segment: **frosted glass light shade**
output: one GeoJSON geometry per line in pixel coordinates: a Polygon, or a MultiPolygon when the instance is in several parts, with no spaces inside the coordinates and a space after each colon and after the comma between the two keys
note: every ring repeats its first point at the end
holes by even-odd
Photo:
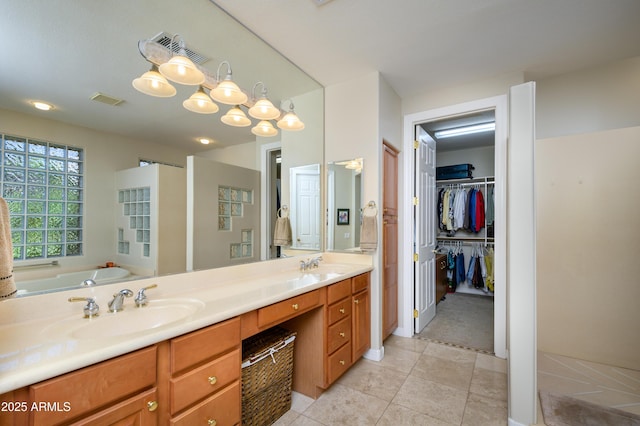
{"type": "Polygon", "coordinates": [[[275,107],[267,98],[260,98],[248,111],[250,116],[257,119],[262,120],[270,120],[278,118],[280,115],[280,110],[275,107]]]}
{"type": "Polygon", "coordinates": [[[218,84],[218,86],[211,90],[210,95],[216,101],[224,104],[233,105],[237,105],[245,103],[248,100],[248,96],[231,80],[231,76],[227,74],[227,78],[218,84]]]}
{"type": "Polygon", "coordinates": [[[225,115],[221,117],[221,121],[226,124],[231,126],[240,127],[245,127],[250,125],[251,121],[240,108],[236,104],[236,106],[230,109],[225,115]]]}
{"type": "Polygon", "coordinates": [[[135,89],[147,95],[158,97],[173,97],[176,93],[176,89],[159,73],[156,65],[153,65],[150,71],[145,72],[142,76],[133,80],[132,84],[135,89]]]}
{"type": "Polygon", "coordinates": [[[183,102],[183,106],[188,110],[196,113],[207,114],[212,114],[218,112],[219,108],[204,91],[201,86],[191,97],[183,102]]]}
{"type": "Polygon", "coordinates": [[[290,111],[284,115],[282,119],[277,122],[278,127],[284,130],[294,131],[298,131],[304,129],[304,124],[293,111],[290,111]]]}
{"type": "Polygon", "coordinates": [[[274,136],[278,134],[278,132],[269,121],[263,120],[258,123],[257,125],[252,128],[251,132],[258,136],[269,137],[274,136]]]}
{"type": "Polygon", "coordinates": [[[179,54],[174,56],[167,62],[160,65],[159,69],[160,73],[168,79],[177,83],[187,85],[199,85],[205,81],[205,76],[202,71],[200,71],[190,59],[185,56],[179,54]]]}

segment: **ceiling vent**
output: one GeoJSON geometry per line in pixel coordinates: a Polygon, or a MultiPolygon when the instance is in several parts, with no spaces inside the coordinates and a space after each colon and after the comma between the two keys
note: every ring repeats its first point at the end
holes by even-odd
{"type": "Polygon", "coordinates": [[[104,94],[99,92],[97,92],[89,99],[106,104],[111,106],[115,106],[120,104],[124,102],[124,100],[115,98],[104,94]]]}
{"type": "MultiPolygon", "coordinates": [[[[161,45],[175,53],[177,53],[179,49],[179,42],[178,38],[174,39],[172,47],[171,44],[171,40],[174,35],[164,32],[162,32],[151,39],[151,41],[155,42],[161,45]]],[[[209,61],[211,59],[190,49],[188,46],[185,46],[185,50],[188,58],[193,62],[200,65],[209,61]]]]}

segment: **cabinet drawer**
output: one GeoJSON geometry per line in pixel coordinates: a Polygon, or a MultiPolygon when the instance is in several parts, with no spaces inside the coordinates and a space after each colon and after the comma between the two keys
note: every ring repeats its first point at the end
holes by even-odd
{"type": "Polygon", "coordinates": [[[174,374],[211,358],[218,354],[223,353],[232,348],[237,347],[241,344],[240,333],[240,318],[235,318],[224,322],[211,326],[171,340],[171,373],[174,374]]]}
{"type": "Polygon", "coordinates": [[[154,346],[94,365],[30,386],[30,401],[58,402],[61,408],[67,403],[72,409],[68,411],[32,411],[33,424],[55,424],[91,411],[115,401],[139,392],[154,385],[156,381],[156,347],[154,346]]]}
{"type": "Polygon", "coordinates": [[[352,278],[352,292],[355,293],[359,292],[363,290],[368,289],[367,288],[369,284],[369,278],[370,274],[369,273],[365,273],[352,278]]]}
{"type": "Polygon", "coordinates": [[[214,392],[219,390],[240,377],[240,370],[241,360],[240,349],[235,350],[185,374],[170,381],[170,402],[171,413],[173,414],[181,410],[214,392]]]}
{"type": "Polygon", "coordinates": [[[351,280],[347,279],[331,285],[327,289],[327,303],[331,304],[350,295],[351,291],[350,284],[351,280]]]}
{"type": "Polygon", "coordinates": [[[330,354],[343,345],[351,340],[351,321],[350,316],[329,327],[328,330],[328,342],[327,353],[330,354]]]}
{"type": "Polygon", "coordinates": [[[351,314],[352,309],[351,298],[346,298],[341,301],[329,306],[328,311],[328,324],[331,325],[337,321],[347,317],[351,314]]]}
{"type": "Polygon", "coordinates": [[[241,420],[241,399],[240,382],[238,381],[180,415],[172,419],[170,423],[173,426],[185,426],[215,424],[217,426],[229,426],[239,424],[241,420]]]}
{"type": "Polygon", "coordinates": [[[351,343],[348,343],[328,357],[328,384],[332,383],[338,378],[347,370],[351,367],[351,343]]]}
{"type": "Polygon", "coordinates": [[[320,301],[319,291],[315,290],[265,307],[258,310],[258,315],[257,322],[259,327],[281,322],[294,316],[300,313],[308,310],[319,305],[320,301]]]}

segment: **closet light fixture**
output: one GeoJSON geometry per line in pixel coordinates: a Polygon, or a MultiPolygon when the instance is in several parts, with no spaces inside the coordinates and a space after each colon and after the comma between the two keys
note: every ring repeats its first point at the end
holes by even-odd
{"type": "Polygon", "coordinates": [[[228,111],[225,115],[221,117],[221,121],[226,124],[231,126],[238,127],[246,127],[250,125],[251,121],[240,108],[238,104],[228,111]]]}
{"type": "Polygon", "coordinates": [[[232,81],[232,70],[228,61],[222,61],[218,67],[216,77],[218,84],[214,89],[212,89],[210,94],[213,99],[218,102],[230,105],[236,105],[243,104],[248,101],[248,96],[232,81]],[[220,73],[221,67],[226,64],[227,68],[227,74],[224,80],[220,82],[220,73]]]}
{"type": "Polygon", "coordinates": [[[270,120],[278,118],[280,115],[280,110],[271,103],[267,97],[267,90],[263,82],[259,81],[260,82],[255,83],[252,89],[252,98],[255,102],[253,106],[248,110],[249,115],[254,118],[261,120],[270,120]],[[262,85],[261,98],[256,101],[255,92],[257,85],[262,85]]]}
{"type": "Polygon", "coordinates": [[[37,109],[44,111],[49,111],[53,109],[53,106],[50,104],[40,101],[31,101],[32,105],[37,109]]]}
{"type": "Polygon", "coordinates": [[[290,104],[289,106],[289,110],[277,123],[277,125],[280,129],[292,131],[296,131],[303,130],[305,126],[304,124],[295,113],[293,101],[289,100],[290,104]]]}
{"type": "Polygon", "coordinates": [[[252,133],[258,136],[269,137],[276,136],[278,133],[277,129],[274,128],[272,123],[266,120],[262,120],[255,126],[251,130],[252,133]]]}
{"type": "Polygon", "coordinates": [[[203,87],[199,86],[198,90],[188,99],[183,102],[183,106],[188,110],[196,113],[207,114],[211,114],[215,113],[219,111],[218,105],[214,103],[211,99],[205,92],[203,87]]]}
{"type": "Polygon", "coordinates": [[[167,80],[164,76],[160,74],[157,65],[152,64],[151,69],[138,78],[134,79],[132,83],[135,89],[147,95],[158,97],[173,97],[176,93],[176,89],[167,80]]]}
{"type": "Polygon", "coordinates": [[[449,129],[441,130],[434,133],[435,138],[438,139],[467,135],[478,133],[493,131],[495,130],[495,122],[491,122],[489,123],[485,123],[449,129]]]}
{"type": "MultiPolygon", "coordinates": [[[[184,40],[180,38],[179,43],[179,49],[177,54],[173,55],[169,61],[164,63],[159,66],[160,73],[168,79],[177,83],[185,85],[197,85],[202,84],[205,80],[205,76],[203,72],[199,70],[193,62],[187,57],[184,40]]],[[[181,37],[177,34],[172,37],[170,48],[173,49],[174,42],[174,38],[181,37]]]]}

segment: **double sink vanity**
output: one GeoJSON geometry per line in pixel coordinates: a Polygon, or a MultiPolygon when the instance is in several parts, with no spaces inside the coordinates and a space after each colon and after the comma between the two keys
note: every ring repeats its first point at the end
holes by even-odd
{"type": "Polygon", "coordinates": [[[324,253],[319,263],[303,270],[300,263],[316,256],[296,257],[126,282],[2,301],[0,309],[0,424],[111,424],[121,421],[127,424],[233,425],[241,423],[241,369],[243,340],[277,325],[295,332],[293,387],[295,391],[316,398],[366,352],[370,345],[370,286],[371,256],[358,254],[324,253]],[[139,308],[132,297],[123,297],[122,311],[110,312],[109,303],[118,292],[135,295],[145,288],[146,301],[139,308]],[[100,306],[98,315],[86,318],[84,313],[88,297],[100,306]],[[82,303],[69,303],[71,297],[81,299],[82,303]]]}

